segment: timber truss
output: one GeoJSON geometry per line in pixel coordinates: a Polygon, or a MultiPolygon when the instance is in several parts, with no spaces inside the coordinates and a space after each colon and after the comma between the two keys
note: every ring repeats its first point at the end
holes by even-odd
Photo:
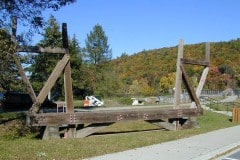
{"type": "MultiPolygon", "coordinates": [[[[141,120],[161,126],[169,130],[175,130],[185,128],[189,128],[193,126],[191,119],[185,117],[195,117],[203,114],[203,110],[200,105],[199,98],[202,89],[208,72],[209,66],[210,45],[206,44],[206,54],[205,59],[201,61],[197,60],[193,60],[183,59],[183,40],[180,40],[179,45],[178,52],[177,67],[174,105],[172,109],[168,109],[157,106],[153,107],[146,106],[145,108],[120,109],[122,108],[120,106],[118,110],[93,110],[85,112],[81,111],[77,112],[74,111],[73,100],[71,75],[70,56],[68,49],[68,43],[67,26],[64,22],[62,25],[62,30],[63,48],[42,48],[34,46],[35,47],[18,47],[17,52],[48,53],[53,53],[63,54],[63,58],[59,61],[41,90],[38,96],[35,94],[30,82],[27,78],[20,63],[15,54],[14,57],[20,74],[34,103],[33,104],[29,111],[30,125],[33,126],[42,126],[45,130],[43,136],[44,139],[55,138],[60,138],[60,132],[64,131],[65,137],[73,138],[84,137],[90,135],[107,126],[120,121],[141,120]],[[39,113],[41,105],[49,92],[63,71],[64,75],[65,99],[67,107],[66,113],[39,113]],[[191,85],[183,64],[188,64],[204,66],[204,70],[196,92],[191,85]],[[192,101],[191,107],[183,107],[180,104],[181,84],[183,80],[192,101]]],[[[13,40],[16,34],[16,33],[13,26],[13,40]]]]}

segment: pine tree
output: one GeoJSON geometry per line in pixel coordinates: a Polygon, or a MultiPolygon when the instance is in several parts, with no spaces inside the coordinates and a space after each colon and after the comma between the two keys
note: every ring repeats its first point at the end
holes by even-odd
{"type": "MultiPolygon", "coordinates": [[[[47,81],[48,78],[51,73],[56,65],[58,60],[59,60],[63,57],[61,55],[51,54],[45,54],[41,53],[34,56],[33,61],[33,63],[30,68],[31,74],[30,80],[32,81],[33,87],[36,91],[40,91],[43,86],[43,82],[47,81]]],[[[61,47],[62,45],[62,33],[61,35],[60,27],[57,21],[54,16],[51,15],[48,21],[48,23],[42,34],[43,38],[38,45],[42,47],[61,47]]],[[[56,93],[60,95],[62,94],[62,88],[63,80],[59,79],[53,89],[53,93],[56,93]]]]}
{"type": "Polygon", "coordinates": [[[112,56],[112,52],[110,48],[109,49],[108,39],[102,27],[98,24],[93,27],[93,31],[90,31],[90,34],[87,34],[87,40],[85,40],[86,50],[85,48],[87,60],[89,60],[89,62],[95,65],[105,61],[111,60],[112,56]]]}
{"type": "Polygon", "coordinates": [[[84,91],[83,82],[82,63],[82,55],[83,57],[82,49],[79,45],[79,43],[77,39],[75,34],[74,34],[72,39],[69,42],[69,52],[71,56],[70,62],[71,64],[72,82],[73,90],[73,95],[78,99],[83,98],[84,91]]]}
{"type": "MultiPolygon", "coordinates": [[[[1,38],[0,51],[1,49],[0,55],[1,59],[0,64],[0,70],[1,74],[0,79],[0,90],[21,90],[21,84],[19,76],[17,72],[16,66],[12,56],[16,51],[16,45],[22,44],[27,42],[32,39],[30,38],[35,32],[37,30],[45,25],[45,21],[43,15],[42,17],[42,12],[47,9],[57,10],[66,5],[76,2],[76,0],[43,0],[39,1],[35,0],[0,0],[0,40],[1,38]],[[21,32],[21,35],[15,35],[17,39],[16,40],[17,43],[12,43],[10,38],[11,32],[11,28],[16,25],[16,31],[19,24],[25,27],[25,34],[21,32]]],[[[18,58],[22,59],[22,56],[18,55],[18,58]]]]}
{"type": "Polygon", "coordinates": [[[6,30],[0,30],[0,91],[7,91],[14,90],[18,90],[20,89],[19,86],[21,84],[14,60],[12,55],[14,51],[14,46],[11,41],[9,34],[6,30]]]}

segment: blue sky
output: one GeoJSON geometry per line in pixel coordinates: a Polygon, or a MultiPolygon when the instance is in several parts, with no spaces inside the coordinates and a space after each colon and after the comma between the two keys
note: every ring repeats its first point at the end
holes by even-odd
{"type": "MultiPolygon", "coordinates": [[[[81,47],[85,46],[85,40],[88,34],[97,23],[102,26],[108,39],[108,43],[112,49],[113,58],[120,57],[122,53],[126,53],[130,55],[139,52],[143,50],[147,50],[174,46],[178,45],[179,39],[184,39],[185,44],[193,44],[203,42],[212,42],[225,41],[240,38],[240,0],[79,0],[75,3],[64,7],[57,12],[44,12],[45,19],[48,19],[51,13],[53,14],[59,23],[67,22],[68,26],[68,33],[71,38],[75,33],[76,35],[81,47]]],[[[39,36],[36,36],[36,43],[39,38],[39,36]]]]}

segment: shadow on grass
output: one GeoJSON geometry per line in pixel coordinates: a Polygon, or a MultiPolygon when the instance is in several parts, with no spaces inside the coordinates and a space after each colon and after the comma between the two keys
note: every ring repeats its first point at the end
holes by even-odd
{"type": "Polygon", "coordinates": [[[162,128],[158,129],[153,129],[139,130],[124,131],[114,131],[110,132],[112,131],[106,132],[97,132],[90,135],[87,137],[94,136],[98,136],[113,135],[121,134],[134,133],[148,132],[159,131],[167,131],[166,129],[162,128]]]}

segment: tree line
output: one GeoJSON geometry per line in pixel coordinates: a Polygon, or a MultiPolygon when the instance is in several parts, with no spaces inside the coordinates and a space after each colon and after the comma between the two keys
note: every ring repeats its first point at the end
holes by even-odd
{"type": "MultiPolygon", "coordinates": [[[[83,99],[86,95],[95,94],[103,96],[154,96],[162,94],[171,94],[174,88],[176,67],[177,51],[177,46],[144,51],[129,56],[126,52],[112,61],[112,50],[108,42],[108,38],[100,24],[96,24],[86,37],[85,46],[80,46],[76,34],[69,38],[69,49],[72,72],[73,92],[75,99],[83,99]]],[[[239,88],[240,84],[240,56],[238,55],[240,50],[240,39],[223,42],[219,42],[211,43],[211,55],[210,71],[204,89],[212,89],[223,90],[229,87],[234,89],[239,88]]],[[[1,60],[0,67],[0,91],[25,91],[12,57],[16,50],[16,45],[11,42],[11,32],[5,23],[0,23],[0,56],[1,60]]],[[[61,55],[41,54],[32,53],[30,54],[17,54],[25,68],[26,72],[33,87],[36,93],[40,90],[55,66],[58,60],[61,59],[61,55]]],[[[25,23],[30,24],[30,31],[38,27],[43,28],[42,34],[42,38],[37,45],[43,47],[62,47],[62,40],[60,26],[55,17],[51,16],[46,22],[38,13],[42,11],[36,8],[35,15],[33,13],[28,19],[24,19],[25,23]]],[[[203,59],[205,52],[205,43],[198,43],[200,44],[184,45],[184,57],[192,59],[203,59]]],[[[10,13],[8,19],[11,23],[11,17],[16,16],[19,11],[14,9],[15,2],[21,3],[18,1],[11,1],[11,6],[9,1],[2,1],[0,4],[0,9],[4,11],[1,15],[0,20],[6,22],[7,18],[7,13],[10,13]]],[[[187,72],[191,79],[191,83],[196,87],[201,76],[202,67],[196,66],[186,65],[187,72]]],[[[63,77],[60,77],[52,90],[53,97],[63,97],[64,93],[63,84],[63,77]]],[[[75,2],[71,0],[60,3],[62,1],[52,1],[47,5],[42,5],[42,8],[50,8],[56,9],[75,2]]],[[[17,37],[18,44],[27,44],[27,36],[23,34],[17,37]]],[[[27,4],[23,4],[26,13],[30,12],[32,5],[36,5],[40,2],[30,1],[31,5],[27,4]]],[[[20,19],[27,15],[18,14],[18,18],[20,19]]]]}

